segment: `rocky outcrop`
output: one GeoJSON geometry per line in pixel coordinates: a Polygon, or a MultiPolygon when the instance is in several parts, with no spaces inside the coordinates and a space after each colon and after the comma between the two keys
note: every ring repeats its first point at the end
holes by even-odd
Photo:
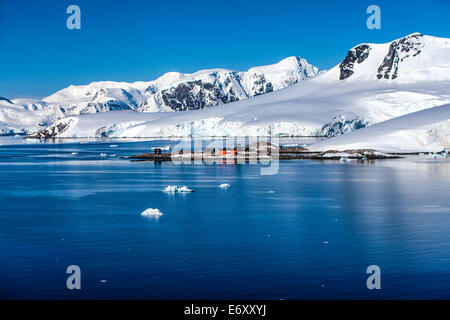
{"type": "Polygon", "coordinates": [[[363,44],[351,49],[344,60],[339,66],[340,70],[340,75],[339,79],[342,80],[346,79],[351,76],[354,72],[353,68],[355,63],[359,64],[366,60],[369,56],[369,52],[371,49],[369,45],[363,44]]]}
{"type": "Polygon", "coordinates": [[[388,79],[396,79],[398,75],[399,64],[408,58],[416,56],[421,53],[421,50],[423,46],[422,41],[421,43],[422,35],[420,34],[414,34],[403,38],[397,41],[393,41],[390,45],[389,50],[378,70],[377,78],[379,79],[383,78],[388,79]]]}
{"type": "Polygon", "coordinates": [[[67,121],[56,123],[50,126],[45,129],[38,132],[34,134],[29,136],[29,138],[44,139],[51,139],[56,137],[63,132],[68,129],[73,121],[72,119],[68,119],[67,121]]]}
{"type": "Polygon", "coordinates": [[[196,81],[189,81],[168,89],[162,90],[161,95],[164,104],[175,111],[181,111],[202,109],[238,100],[238,99],[232,92],[227,95],[222,89],[221,86],[215,83],[203,82],[201,79],[196,81]]]}
{"type": "Polygon", "coordinates": [[[350,132],[355,130],[360,129],[369,125],[370,124],[366,121],[358,118],[347,120],[343,116],[333,117],[333,120],[325,124],[317,135],[320,136],[324,136],[331,137],[336,136],[350,132]]]}

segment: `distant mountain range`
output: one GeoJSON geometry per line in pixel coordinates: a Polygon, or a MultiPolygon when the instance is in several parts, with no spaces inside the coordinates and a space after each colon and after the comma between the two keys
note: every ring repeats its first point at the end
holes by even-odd
{"type": "Polygon", "coordinates": [[[16,126],[12,123],[4,120],[14,112],[1,112],[5,108],[15,108],[19,110],[40,111],[34,114],[42,114],[41,125],[48,125],[55,120],[68,116],[123,110],[129,110],[141,112],[167,112],[203,109],[260,95],[280,89],[317,75],[319,70],[300,57],[290,57],[272,65],[251,68],[247,71],[235,71],[223,69],[204,70],[191,74],[172,72],[167,73],[154,81],[129,83],[108,81],[94,82],[88,85],[70,86],[59,91],[41,100],[0,98],[0,129],[4,133],[33,131],[35,128],[16,126]]]}

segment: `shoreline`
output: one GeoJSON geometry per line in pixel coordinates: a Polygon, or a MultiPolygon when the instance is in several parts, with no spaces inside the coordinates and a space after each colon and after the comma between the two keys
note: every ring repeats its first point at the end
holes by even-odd
{"type": "Polygon", "coordinates": [[[183,161],[183,162],[200,160],[211,161],[240,162],[264,161],[279,160],[339,160],[343,161],[350,160],[369,160],[392,159],[397,159],[402,158],[407,155],[419,155],[421,152],[404,154],[400,153],[384,153],[371,149],[343,150],[345,151],[331,150],[323,151],[319,152],[315,151],[310,151],[306,148],[300,147],[289,147],[287,148],[280,148],[274,152],[273,149],[245,150],[238,151],[233,154],[220,155],[212,151],[194,152],[190,151],[182,153],[173,154],[169,152],[159,154],[146,152],[141,154],[133,155],[127,158],[133,161],[152,161],[156,162],[169,161],[183,161]]]}

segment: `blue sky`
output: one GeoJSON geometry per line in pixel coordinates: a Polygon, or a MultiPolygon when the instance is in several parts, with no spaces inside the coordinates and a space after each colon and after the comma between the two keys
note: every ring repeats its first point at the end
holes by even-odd
{"type": "Polygon", "coordinates": [[[405,1],[355,0],[327,1],[277,0],[177,1],[130,0],[124,1],[86,0],[0,0],[0,95],[10,98],[21,97],[43,97],[71,84],[84,84],[101,80],[127,81],[152,80],[169,71],[192,72],[197,70],[218,67],[241,70],[254,66],[274,63],[288,56],[298,55],[322,69],[332,67],[344,58],[348,49],[362,42],[386,42],[414,32],[450,38],[450,0],[405,1]],[[366,28],[366,7],[376,3],[381,9],[381,30],[370,30],[366,28]],[[81,8],[81,30],[70,30],[66,29],[67,5],[76,4],[81,8]]]}

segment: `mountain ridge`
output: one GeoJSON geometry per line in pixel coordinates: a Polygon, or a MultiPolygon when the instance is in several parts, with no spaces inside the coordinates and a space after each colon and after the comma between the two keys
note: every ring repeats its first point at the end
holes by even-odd
{"type": "Polygon", "coordinates": [[[85,85],[71,85],[56,92],[49,96],[42,99],[18,99],[0,101],[0,134],[29,133],[38,130],[40,126],[47,126],[59,119],[69,116],[123,110],[128,110],[142,112],[167,112],[191,110],[208,108],[240,100],[274,91],[315,76],[319,73],[319,69],[309,63],[306,59],[295,56],[284,59],[272,65],[253,67],[246,71],[237,71],[221,68],[200,70],[192,73],[167,72],[155,80],[131,82],[98,81],[85,85]],[[35,120],[27,122],[25,127],[19,119],[27,116],[35,120]]]}

